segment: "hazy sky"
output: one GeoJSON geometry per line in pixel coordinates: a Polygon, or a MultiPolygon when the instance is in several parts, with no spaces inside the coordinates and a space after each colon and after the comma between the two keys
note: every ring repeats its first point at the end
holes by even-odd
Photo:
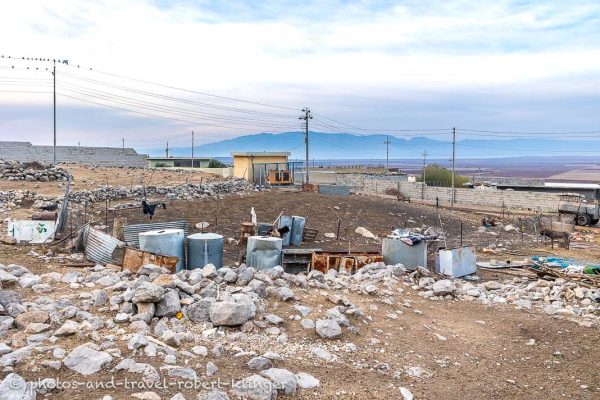
{"type": "Polygon", "coordinates": [[[0,16],[1,49],[0,68],[0,136],[2,140],[26,140],[41,144],[52,142],[52,76],[48,70],[53,63],[8,59],[7,56],[68,59],[70,64],[57,66],[58,144],[120,145],[123,137],[127,146],[160,146],[169,138],[173,145],[184,145],[193,129],[198,144],[250,133],[298,130],[300,109],[308,104],[315,114],[314,130],[369,133],[325,119],[323,115],[354,127],[378,129],[398,135],[418,135],[397,130],[459,127],[480,130],[511,131],[600,131],[600,1],[326,1],[178,1],[58,0],[53,2],[20,0],[4,2],[0,16]],[[194,91],[280,106],[284,108],[269,107],[198,94],[194,91]],[[187,89],[187,92],[118,77],[112,74],[187,89]]]}

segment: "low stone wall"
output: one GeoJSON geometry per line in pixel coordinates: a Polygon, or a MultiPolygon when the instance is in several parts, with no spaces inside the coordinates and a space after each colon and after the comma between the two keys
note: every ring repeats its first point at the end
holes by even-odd
{"type": "Polygon", "coordinates": [[[15,161],[4,161],[0,160],[0,179],[15,181],[24,181],[31,182],[38,181],[42,182],[65,181],[69,178],[69,173],[65,169],[49,164],[43,164],[35,162],[31,163],[26,163],[15,161]]]}
{"type": "MultiPolygon", "coordinates": [[[[147,167],[147,155],[139,154],[132,148],[104,147],[66,146],[57,146],[57,162],[66,163],[70,163],[87,164],[99,166],[134,167],[147,167]]],[[[35,161],[45,163],[53,162],[53,147],[33,145],[29,142],[7,141],[0,141],[0,159],[15,161],[31,162],[35,161]]]]}
{"type": "MultiPolygon", "coordinates": [[[[526,191],[498,190],[481,190],[458,188],[455,191],[455,204],[501,207],[549,212],[556,212],[558,206],[559,194],[553,193],[526,191]]],[[[356,191],[368,194],[385,194],[390,189],[397,190],[402,194],[411,198],[433,201],[439,198],[440,203],[451,203],[451,188],[433,187],[424,186],[418,182],[394,181],[383,177],[378,179],[364,179],[363,185],[357,186],[356,191]]]]}

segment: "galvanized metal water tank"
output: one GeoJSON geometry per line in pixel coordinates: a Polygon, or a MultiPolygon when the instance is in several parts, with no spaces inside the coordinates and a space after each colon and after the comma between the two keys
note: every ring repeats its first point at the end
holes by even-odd
{"type": "Polygon", "coordinates": [[[300,246],[302,241],[304,231],[305,223],[305,218],[300,216],[292,216],[293,221],[290,239],[290,245],[295,246],[300,246]]]}
{"type": "Polygon", "coordinates": [[[401,263],[408,269],[414,269],[418,266],[427,268],[427,245],[425,240],[411,246],[406,244],[399,239],[384,238],[382,244],[382,248],[383,260],[386,265],[395,265],[401,263]]]}
{"type": "Polygon", "coordinates": [[[223,236],[215,233],[198,233],[188,236],[188,269],[202,268],[208,264],[213,264],[218,269],[222,267],[223,263],[223,236]]]}
{"type": "Polygon", "coordinates": [[[176,266],[176,271],[179,271],[185,267],[184,234],[184,229],[161,229],[140,233],[139,236],[140,250],[162,255],[173,256],[179,257],[179,260],[176,266]]]}
{"type": "Polygon", "coordinates": [[[281,264],[282,239],[268,236],[253,236],[248,238],[247,248],[246,263],[248,267],[253,267],[258,270],[269,269],[281,264]]]}

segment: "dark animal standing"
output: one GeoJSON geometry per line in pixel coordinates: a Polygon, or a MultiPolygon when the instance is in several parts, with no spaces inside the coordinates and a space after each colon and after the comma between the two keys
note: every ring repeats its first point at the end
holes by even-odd
{"type": "Polygon", "coordinates": [[[150,219],[152,219],[155,213],[155,209],[162,206],[163,209],[166,209],[166,205],[165,203],[155,204],[150,204],[145,201],[147,200],[143,200],[142,202],[143,214],[145,215],[149,215],[150,219]]]}
{"type": "Polygon", "coordinates": [[[554,244],[554,240],[558,239],[559,240],[563,240],[565,244],[565,248],[568,249],[570,248],[570,241],[571,233],[567,232],[554,231],[548,228],[544,224],[540,224],[540,235],[551,239],[551,248],[553,249],[554,244]]]}

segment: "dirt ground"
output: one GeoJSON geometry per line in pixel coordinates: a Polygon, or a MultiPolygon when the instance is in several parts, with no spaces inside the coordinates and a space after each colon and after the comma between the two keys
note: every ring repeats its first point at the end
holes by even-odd
{"type": "MultiPolygon", "coordinates": [[[[297,322],[288,321],[288,316],[297,314],[289,303],[271,303],[267,310],[286,319],[281,329],[288,335],[289,343],[253,341],[251,336],[240,347],[245,351],[255,351],[260,354],[270,349],[279,352],[286,359],[277,363],[278,367],[309,373],[321,379],[321,386],[313,390],[299,391],[294,398],[301,399],[381,399],[400,398],[398,391],[401,386],[409,388],[417,399],[448,400],[460,398],[505,399],[597,399],[600,394],[600,379],[596,349],[600,346],[600,335],[597,329],[581,327],[572,322],[533,312],[515,310],[509,306],[487,307],[478,303],[458,302],[431,302],[420,297],[409,287],[401,285],[394,290],[394,304],[385,304],[371,297],[349,293],[342,293],[366,312],[367,319],[357,323],[358,335],[347,334],[339,341],[332,342],[318,338],[315,333],[302,330],[297,322]],[[317,344],[337,355],[333,361],[318,360],[309,350],[317,344]],[[340,351],[348,342],[356,345],[356,352],[340,351]],[[421,377],[411,376],[410,370],[419,371],[421,377]],[[447,338],[442,341],[436,334],[447,338]]],[[[82,377],[64,369],[56,371],[41,366],[24,364],[17,366],[16,371],[27,379],[54,377],[62,381],[93,382],[139,380],[139,376],[122,372],[95,374],[91,377],[82,377]]],[[[200,371],[206,362],[213,361],[219,368],[217,375],[204,380],[215,383],[219,377],[227,382],[231,378],[243,378],[251,373],[245,366],[250,357],[233,358],[230,348],[227,356],[217,357],[210,355],[194,361],[191,366],[198,362],[200,371]]],[[[115,399],[126,399],[133,393],[141,391],[119,387],[115,389],[95,389],[91,398],[89,389],[80,388],[65,390],[50,397],[59,399],[99,399],[107,393],[115,399]]],[[[17,247],[2,246],[0,256],[5,263],[18,262],[28,266],[36,273],[55,271],[66,272],[66,268],[27,260],[17,247]]],[[[312,307],[315,316],[333,305],[325,298],[334,291],[294,289],[299,303],[312,307]]],[[[178,390],[176,378],[167,378],[168,388],[158,391],[164,400],[181,390],[189,399],[195,399],[196,391],[192,389],[178,390]]],[[[72,347],[87,340],[83,337],[61,340],[57,345],[72,347]]],[[[78,296],[79,292],[64,285],[57,288],[63,296],[78,296]]],[[[135,361],[161,365],[160,360],[138,355],[135,361]]],[[[32,300],[37,297],[30,289],[24,289],[24,300],[32,300]]],[[[202,344],[210,349],[215,342],[207,338],[202,344]]],[[[124,342],[118,342],[124,355],[129,353],[124,342]]],[[[37,361],[47,357],[43,353],[34,355],[37,361]]]]}
{"type": "MultiPolygon", "coordinates": [[[[357,323],[358,335],[345,334],[340,341],[326,341],[302,329],[287,317],[297,314],[289,303],[271,303],[267,310],[285,319],[282,329],[288,336],[288,343],[264,342],[248,339],[241,348],[259,353],[272,349],[284,355],[285,360],[277,363],[277,367],[310,373],[321,380],[321,386],[313,390],[299,391],[294,399],[400,399],[399,386],[409,387],[417,400],[426,399],[595,399],[600,398],[600,371],[598,367],[599,329],[580,326],[570,321],[536,312],[517,310],[510,306],[487,306],[474,302],[425,300],[406,284],[394,289],[393,304],[380,303],[374,298],[349,292],[340,293],[365,311],[369,318],[357,323]],[[313,345],[320,345],[338,356],[332,361],[317,360],[310,350],[313,345]],[[356,352],[341,350],[347,342],[357,346],[356,352]],[[420,371],[420,377],[411,376],[410,371],[420,371]]],[[[554,253],[569,257],[600,261],[598,250],[550,250],[549,246],[541,246],[537,237],[506,232],[499,228],[496,235],[479,232],[481,215],[472,212],[441,210],[428,206],[360,196],[331,196],[285,190],[278,190],[223,198],[169,202],[166,210],[159,209],[152,222],[187,219],[193,233],[198,231],[194,224],[205,221],[211,225],[205,230],[223,234],[226,238],[239,236],[240,221],[250,221],[250,210],[253,206],[260,222],[271,222],[280,214],[306,216],[306,226],[320,230],[316,242],[303,245],[326,250],[380,251],[380,243],[352,233],[357,226],[363,226],[381,238],[397,227],[442,226],[446,234],[446,247],[459,246],[462,222],[462,244],[477,246],[479,259],[522,258],[527,255],[554,253]],[[497,254],[480,253],[481,248],[493,245],[503,244],[507,251],[497,254]],[[336,233],[340,218],[340,239],[324,239],[323,233],[336,233]]],[[[39,274],[55,271],[66,273],[70,268],[27,256],[27,251],[33,248],[0,245],[0,263],[19,263],[39,274]]],[[[197,361],[202,364],[212,360],[219,368],[218,374],[205,380],[242,378],[252,373],[244,366],[250,357],[235,358],[230,355],[217,358],[210,355],[197,361]]],[[[96,389],[90,398],[90,390],[79,388],[53,394],[52,399],[100,399],[107,393],[115,399],[125,399],[138,390],[120,389],[96,389]]],[[[299,303],[312,307],[316,315],[333,306],[326,298],[335,291],[294,289],[299,303]]],[[[67,370],[54,371],[48,368],[23,364],[15,370],[27,379],[54,377],[63,380],[87,380],[67,370]]],[[[118,216],[126,216],[129,223],[151,223],[138,209],[109,211],[109,221],[118,216]]],[[[139,380],[139,376],[119,372],[96,374],[92,378],[99,381],[131,379],[139,380]]],[[[196,390],[171,387],[158,391],[165,400],[179,391],[194,400],[196,390]]],[[[239,259],[239,247],[226,243],[224,259],[226,265],[239,259]]],[[[508,278],[501,272],[478,271],[482,280],[508,278]]],[[[104,222],[103,206],[91,211],[99,224],[104,222]]],[[[59,289],[66,295],[78,296],[78,292],[65,285],[59,289]]],[[[147,362],[157,366],[157,360],[137,355],[136,362],[147,362]]],[[[38,298],[30,289],[23,289],[25,300],[38,298]]],[[[85,338],[76,336],[73,341],[84,344],[85,338]]],[[[120,343],[124,354],[129,354],[125,342],[120,343]]],[[[214,343],[208,338],[204,344],[210,349],[214,343]]],[[[44,354],[37,354],[35,359],[44,360],[44,354]]],[[[35,246],[36,251],[44,253],[46,249],[35,246]]]]}
{"type": "MultiPolygon", "coordinates": [[[[381,238],[387,237],[394,228],[442,227],[446,239],[430,245],[432,254],[438,246],[452,248],[462,245],[474,246],[479,250],[499,245],[507,249],[507,254],[497,253],[481,254],[482,259],[497,258],[521,259],[526,256],[536,255],[557,254],[571,258],[593,261],[600,258],[600,244],[587,250],[565,250],[542,245],[540,238],[532,233],[521,235],[514,232],[507,232],[500,228],[493,229],[494,235],[477,231],[481,226],[481,213],[463,209],[455,211],[426,205],[407,203],[394,200],[360,196],[336,196],[281,189],[270,192],[254,192],[243,197],[231,196],[218,199],[204,199],[193,202],[175,201],[168,203],[167,210],[158,209],[152,222],[184,220],[189,221],[191,233],[199,232],[195,225],[200,222],[207,222],[211,225],[204,231],[217,232],[228,238],[238,238],[240,234],[240,223],[251,219],[250,210],[254,208],[259,222],[273,222],[282,211],[286,215],[298,215],[306,218],[306,226],[319,231],[315,242],[303,244],[304,248],[319,248],[326,251],[378,252],[382,249],[379,241],[367,239],[354,233],[357,227],[362,226],[381,238]],[[340,239],[326,239],[324,233],[338,233],[338,217],[340,221],[340,239]]],[[[109,224],[116,217],[127,217],[128,223],[147,223],[151,222],[138,208],[109,211],[109,224]]],[[[225,263],[238,261],[239,247],[225,243],[225,263]]],[[[98,223],[104,223],[104,209],[103,205],[96,210],[98,223]]],[[[600,241],[600,230],[596,228],[581,228],[577,230],[597,232],[600,241]]],[[[518,226],[517,217],[511,217],[514,224],[518,226]]]]}
{"type": "MultiPolygon", "coordinates": [[[[165,184],[173,185],[183,183],[199,183],[208,180],[219,179],[214,175],[195,171],[179,170],[130,168],[132,169],[104,167],[94,167],[77,164],[59,164],[58,166],[69,171],[73,177],[72,190],[92,190],[107,184],[114,186],[124,186],[128,187],[142,184],[149,185],[165,184]]],[[[65,187],[65,182],[32,182],[0,180],[0,191],[15,190],[30,190],[44,195],[53,196],[64,195],[65,187]]]]}

